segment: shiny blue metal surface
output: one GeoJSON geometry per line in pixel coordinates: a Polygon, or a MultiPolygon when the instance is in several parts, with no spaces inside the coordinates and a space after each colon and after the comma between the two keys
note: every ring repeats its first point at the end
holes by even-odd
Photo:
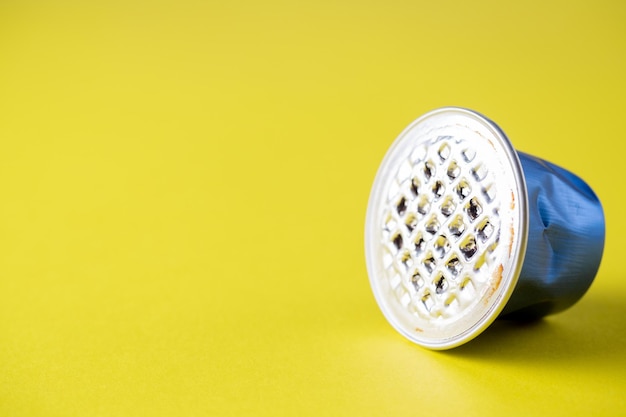
{"type": "Polygon", "coordinates": [[[523,168],[527,189],[529,208],[529,229],[526,255],[517,285],[500,317],[527,320],[564,310],[572,305],[583,296],[593,281],[598,270],[603,252],[605,236],[605,224],[603,211],[600,201],[591,189],[582,179],[562,168],[533,156],[517,152],[523,168]]]}

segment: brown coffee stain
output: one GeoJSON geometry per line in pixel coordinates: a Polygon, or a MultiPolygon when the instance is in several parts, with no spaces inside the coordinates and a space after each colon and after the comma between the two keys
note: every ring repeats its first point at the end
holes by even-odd
{"type": "Polygon", "coordinates": [[[492,276],[492,281],[489,289],[484,299],[484,305],[488,305],[490,299],[499,287],[501,283],[503,272],[503,266],[501,263],[494,272],[492,276]]]}

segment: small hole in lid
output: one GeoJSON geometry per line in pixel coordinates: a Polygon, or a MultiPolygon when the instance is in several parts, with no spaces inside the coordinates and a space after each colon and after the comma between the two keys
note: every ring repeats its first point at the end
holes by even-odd
{"type": "Polygon", "coordinates": [[[448,286],[447,280],[446,279],[442,273],[439,273],[436,277],[433,283],[435,287],[435,290],[437,294],[441,294],[447,290],[448,286]]]}
{"type": "Polygon", "coordinates": [[[396,233],[392,238],[392,242],[396,249],[399,250],[402,248],[403,244],[403,239],[401,234],[400,233],[396,233]]]}

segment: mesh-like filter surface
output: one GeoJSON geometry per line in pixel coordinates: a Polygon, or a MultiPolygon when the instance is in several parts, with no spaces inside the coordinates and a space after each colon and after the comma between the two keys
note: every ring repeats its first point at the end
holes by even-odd
{"type": "Polygon", "coordinates": [[[463,110],[450,109],[451,114],[439,113],[413,125],[401,135],[388,154],[379,172],[368,210],[368,228],[377,230],[367,230],[369,242],[370,277],[379,303],[392,323],[403,333],[418,343],[440,347],[457,344],[479,327],[488,325],[494,314],[501,309],[500,300],[509,296],[518,274],[517,250],[519,245],[516,234],[520,226],[520,216],[517,204],[520,192],[518,175],[508,147],[500,143],[499,131],[494,131],[489,123],[463,110]]]}
{"type": "Polygon", "coordinates": [[[451,318],[477,301],[477,295],[488,290],[490,272],[498,257],[500,234],[500,200],[496,195],[494,174],[466,140],[441,135],[428,143],[419,145],[399,168],[390,188],[382,224],[384,244],[383,262],[387,279],[399,303],[416,315],[432,318],[451,318]]]}

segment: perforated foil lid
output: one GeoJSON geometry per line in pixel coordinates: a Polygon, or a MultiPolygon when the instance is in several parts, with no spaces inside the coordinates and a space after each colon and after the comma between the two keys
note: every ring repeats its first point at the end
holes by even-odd
{"type": "Polygon", "coordinates": [[[518,279],[524,256],[528,230],[528,215],[526,189],[521,166],[516,152],[503,132],[492,122],[475,112],[458,108],[443,108],[429,113],[416,120],[403,131],[387,152],[377,173],[368,204],[365,235],[367,268],[374,295],[387,320],[401,333],[414,342],[433,349],[444,349],[457,346],[470,340],[484,330],[499,314],[510,297],[518,279]]]}

